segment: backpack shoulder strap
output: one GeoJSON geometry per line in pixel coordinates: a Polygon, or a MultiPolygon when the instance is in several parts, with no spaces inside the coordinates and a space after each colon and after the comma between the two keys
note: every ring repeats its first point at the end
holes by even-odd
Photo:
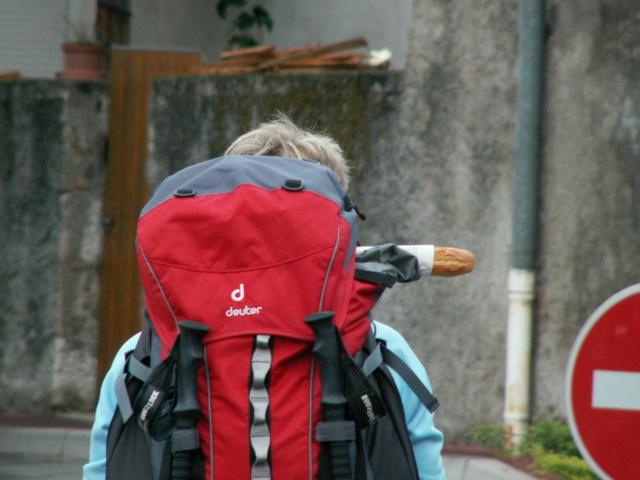
{"type": "Polygon", "coordinates": [[[384,343],[379,344],[381,350],[384,363],[390,367],[399,374],[429,411],[432,413],[440,406],[439,402],[409,366],[397,355],[386,347],[384,343]]]}
{"type": "MultiPolygon", "coordinates": [[[[388,348],[385,343],[376,339],[376,344],[373,348],[368,356],[364,361],[362,369],[366,376],[370,375],[377,369],[384,364],[393,369],[405,382],[429,411],[433,413],[440,405],[438,401],[420,379],[406,363],[397,355],[388,348]]],[[[368,343],[372,346],[370,341],[368,343]]]]}

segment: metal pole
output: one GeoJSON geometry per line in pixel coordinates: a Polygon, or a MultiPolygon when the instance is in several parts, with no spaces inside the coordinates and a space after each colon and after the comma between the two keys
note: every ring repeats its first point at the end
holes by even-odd
{"type": "Polygon", "coordinates": [[[545,39],[545,0],[523,0],[521,11],[519,49],[519,70],[517,104],[516,145],[514,183],[514,211],[512,235],[512,265],[509,275],[508,289],[509,293],[509,305],[507,339],[507,354],[504,419],[506,428],[512,442],[518,443],[526,431],[530,417],[533,313],[533,306],[535,299],[535,288],[536,248],[538,224],[538,193],[543,97],[545,39]]]}

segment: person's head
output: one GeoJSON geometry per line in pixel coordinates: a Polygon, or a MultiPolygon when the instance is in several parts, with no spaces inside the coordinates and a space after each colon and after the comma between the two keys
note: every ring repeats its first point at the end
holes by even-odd
{"type": "Polygon", "coordinates": [[[335,140],[325,134],[317,133],[304,130],[295,125],[289,118],[282,114],[278,114],[272,121],[262,124],[257,128],[246,133],[237,138],[228,148],[224,155],[253,155],[276,156],[297,159],[314,160],[326,166],[332,170],[343,187],[347,190],[349,182],[349,170],[342,150],[335,140]]]}

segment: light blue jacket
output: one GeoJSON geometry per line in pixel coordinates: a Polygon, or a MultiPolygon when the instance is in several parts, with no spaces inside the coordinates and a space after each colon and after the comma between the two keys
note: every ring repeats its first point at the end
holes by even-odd
{"type": "MultiPolygon", "coordinates": [[[[418,466],[420,480],[446,480],[441,457],[443,442],[443,434],[435,428],[433,415],[426,409],[400,376],[392,370],[402,400],[409,432],[418,466]]],[[[83,467],[83,480],[104,480],[106,473],[106,457],[108,429],[116,408],[115,381],[124,369],[125,352],[133,350],[139,338],[139,334],[131,338],[121,347],[103,381],[92,430],[89,462],[83,467]]],[[[375,321],[376,338],[384,340],[390,350],[402,359],[430,389],[432,389],[425,369],[404,338],[393,328],[375,321]]]]}

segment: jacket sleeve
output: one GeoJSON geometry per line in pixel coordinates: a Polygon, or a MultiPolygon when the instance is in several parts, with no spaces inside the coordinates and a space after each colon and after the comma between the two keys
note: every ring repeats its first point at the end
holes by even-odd
{"type": "Polygon", "coordinates": [[[136,334],[124,343],[116,355],[109,370],[104,378],[101,388],[93,425],[90,435],[90,445],[89,462],[83,466],[83,480],[105,480],[106,476],[107,435],[117,404],[115,392],[115,383],[119,375],[123,373],[125,362],[126,353],[134,349],[140,334],[136,334]]]}
{"type": "MultiPolygon", "coordinates": [[[[402,401],[409,433],[417,463],[420,480],[442,480],[446,479],[441,453],[444,441],[443,434],[434,426],[434,414],[430,413],[400,376],[394,370],[390,369],[399,391],[402,401]]],[[[396,330],[382,323],[374,322],[376,338],[385,341],[388,348],[405,362],[431,391],[431,385],[427,373],[420,361],[403,337],[396,330]]]]}

